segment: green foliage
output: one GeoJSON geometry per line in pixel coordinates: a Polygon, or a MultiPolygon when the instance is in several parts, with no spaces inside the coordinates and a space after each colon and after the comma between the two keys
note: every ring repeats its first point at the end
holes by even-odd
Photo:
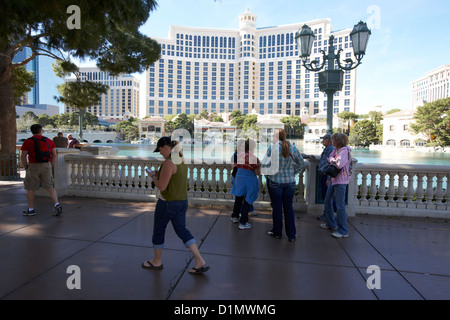
{"type": "Polygon", "coordinates": [[[116,125],[115,126],[116,130],[123,134],[123,135],[126,140],[130,140],[136,138],[138,135],[138,129],[136,121],[134,121],[131,119],[129,120],[125,120],[120,122],[116,125]]]}
{"type": "Polygon", "coordinates": [[[299,133],[302,137],[304,133],[304,129],[305,125],[301,123],[301,118],[299,117],[294,116],[290,116],[281,118],[280,121],[285,124],[285,125],[288,129],[288,133],[290,138],[292,134],[293,133],[299,133]]]}
{"type": "Polygon", "coordinates": [[[359,146],[364,146],[366,147],[373,143],[376,139],[376,135],[375,124],[373,121],[367,120],[363,120],[358,122],[352,127],[349,139],[349,144],[359,146]]]}
{"type": "Polygon", "coordinates": [[[194,124],[193,119],[192,117],[188,117],[185,113],[182,113],[178,115],[178,116],[175,120],[168,124],[171,126],[172,130],[180,129],[184,129],[188,130],[192,135],[194,131],[194,124]]]}
{"type": "Polygon", "coordinates": [[[14,96],[15,104],[19,105],[21,101],[21,97],[26,93],[30,91],[34,86],[36,82],[35,75],[34,77],[34,72],[28,71],[26,69],[23,65],[14,69],[13,74],[14,72],[14,96]]]}
{"type": "Polygon", "coordinates": [[[105,94],[108,90],[109,86],[94,82],[86,81],[76,81],[72,82],[67,82],[63,84],[58,85],[57,88],[61,96],[56,98],[57,101],[64,103],[79,110],[84,110],[87,108],[100,103],[101,99],[101,94],[105,94]]]}
{"type": "Polygon", "coordinates": [[[411,131],[415,134],[423,133],[428,137],[428,142],[442,147],[450,145],[450,98],[446,98],[431,103],[427,103],[423,106],[418,108],[414,118],[416,122],[410,125],[411,131]]]}

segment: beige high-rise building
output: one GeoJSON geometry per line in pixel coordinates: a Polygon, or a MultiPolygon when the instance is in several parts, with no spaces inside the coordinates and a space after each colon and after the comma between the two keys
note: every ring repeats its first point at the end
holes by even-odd
{"type": "Polygon", "coordinates": [[[450,97],[450,65],[445,65],[427,72],[425,76],[417,80],[412,83],[412,108],[416,108],[423,105],[428,102],[433,102],[437,100],[444,99],[450,97]]]}
{"type": "MultiPolygon", "coordinates": [[[[281,26],[257,28],[257,16],[248,10],[239,16],[239,30],[171,26],[168,38],[155,38],[162,46],[161,59],[148,68],[146,76],[146,115],[189,114],[197,114],[204,110],[220,113],[240,110],[247,115],[254,110],[260,114],[283,114],[300,116],[302,112],[312,115],[325,111],[327,107],[326,94],[319,91],[318,80],[318,73],[308,71],[302,66],[294,36],[304,23],[308,24],[316,35],[311,59],[322,59],[321,50],[327,51],[329,35],[334,34],[336,50],[344,50],[341,54],[342,60],[353,57],[353,51],[350,36],[351,29],[333,32],[330,18],[281,26]]],[[[343,90],[335,94],[333,110],[335,114],[344,111],[355,112],[356,70],[345,71],[343,90]]]]}
{"type": "MultiPolygon", "coordinates": [[[[87,111],[95,115],[100,118],[122,120],[131,117],[139,117],[139,104],[140,80],[130,75],[112,76],[107,72],[95,67],[80,67],[81,81],[89,81],[98,82],[109,86],[108,92],[106,94],[102,94],[100,104],[87,108],[87,111]]],[[[75,109],[65,105],[65,112],[72,113],[75,109]]],[[[65,79],[65,81],[74,81],[74,79],[65,79]]]]}

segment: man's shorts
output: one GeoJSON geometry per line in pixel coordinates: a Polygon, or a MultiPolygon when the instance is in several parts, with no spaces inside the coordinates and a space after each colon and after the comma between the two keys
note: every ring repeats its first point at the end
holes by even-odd
{"type": "Polygon", "coordinates": [[[24,186],[25,190],[38,190],[42,182],[42,187],[46,189],[53,188],[52,165],[50,161],[46,163],[30,163],[26,171],[26,175],[24,181],[24,186]]]}

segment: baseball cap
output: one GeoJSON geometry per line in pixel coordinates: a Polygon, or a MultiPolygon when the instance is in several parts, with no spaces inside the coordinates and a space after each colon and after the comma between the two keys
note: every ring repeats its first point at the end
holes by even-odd
{"type": "Polygon", "coordinates": [[[171,138],[166,136],[161,138],[160,138],[157,143],[157,145],[154,151],[155,153],[158,152],[160,147],[164,147],[166,145],[171,145],[171,138]]]}
{"type": "Polygon", "coordinates": [[[319,138],[322,139],[326,139],[331,140],[331,136],[332,138],[331,134],[326,134],[322,137],[319,138]]]}

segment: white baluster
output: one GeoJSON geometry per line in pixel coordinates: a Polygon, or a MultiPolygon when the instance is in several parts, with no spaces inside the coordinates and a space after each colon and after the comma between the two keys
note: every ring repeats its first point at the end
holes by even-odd
{"type": "Polygon", "coordinates": [[[84,164],[83,177],[83,184],[84,186],[88,186],[89,184],[89,170],[90,166],[89,162],[87,162],[84,164]]]}
{"type": "Polygon", "coordinates": [[[395,196],[395,182],[396,178],[394,177],[397,175],[393,172],[389,172],[389,186],[387,192],[388,200],[387,200],[389,208],[390,207],[395,207],[396,205],[396,201],[394,200],[395,196]]]}
{"type": "Polygon", "coordinates": [[[419,208],[424,209],[425,207],[422,200],[425,193],[423,186],[425,173],[417,173],[417,185],[415,193],[416,201],[416,207],[419,208]]]}
{"type": "Polygon", "coordinates": [[[368,204],[367,198],[366,200],[368,188],[367,187],[367,178],[368,172],[361,171],[362,177],[362,182],[360,190],[360,195],[361,197],[359,201],[360,201],[360,205],[363,206],[364,206],[368,204]]]}
{"type": "Polygon", "coordinates": [[[379,196],[378,203],[379,206],[383,206],[383,207],[387,206],[387,203],[385,199],[386,193],[387,192],[386,187],[386,178],[387,172],[383,171],[380,171],[380,183],[378,189],[379,196]]]}
{"type": "Polygon", "coordinates": [[[217,179],[217,165],[214,164],[210,166],[211,170],[211,190],[210,197],[215,198],[217,198],[217,184],[218,186],[217,179]]]}
{"type": "Polygon", "coordinates": [[[69,184],[69,188],[72,189],[75,182],[75,173],[76,169],[73,161],[70,161],[68,162],[69,174],[70,179],[69,184]]]}
{"type": "Polygon", "coordinates": [[[406,203],[408,207],[412,207],[415,208],[414,202],[413,201],[414,193],[414,189],[413,184],[414,186],[414,180],[415,174],[413,173],[408,173],[407,175],[408,179],[407,183],[406,198],[407,198],[406,203]]]}
{"type": "Polygon", "coordinates": [[[445,175],[445,174],[438,173],[437,176],[437,186],[435,194],[436,203],[435,201],[436,206],[441,206],[443,201],[445,192],[444,193],[443,184],[443,179],[445,175]]]}
{"type": "Polygon", "coordinates": [[[218,191],[219,196],[221,199],[225,198],[224,185],[225,187],[224,179],[224,175],[225,167],[224,165],[220,165],[219,167],[218,165],[219,173],[219,179],[218,183],[219,193],[218,191]]]}
{"type": "Polygon", "coordinates": [[[370,173],[371,177],[371,181],[369,193],[370,193],[369,204],[372,206],[377,206],[376,194],[377,192],[376,179],[377,173],[372,171],[370,173]]]}
{"type": "Polygon", "coordinates": [[[126,163],[124,162],[123,161],[120,165],[121,168],[120,173],[120,183],[119,188],[122,190],[126,189],[126,172],[127,168],[126,167],[126,163]]]}
{"type": "Polygon", "coordinates": [[[398,172],[399,178],[399,182],[397,194],[398,199],[397,200],[397,206],[400,207],[406,207],[406,204],[405,204],[403,199],[405,195],[404,177],[405,175],[406,174],[398,172]]]}
{"type": "Polygon", "coordinates": [[[434,174],[430,173],[427,173],[426,176],[426,183],[425,200],[426,200],[425,204],[428,206],[434,206],[433,201],[434,194],[433,185],[433,180],[434,174]]]}
{"type": "Polygon", "coordinates": [[[78,163],[78,173],[77,177],[78,185],[80,185],[80,186],[84,184],[83,177],[84,167],[84,163],[80,161],[78,163]]]}

